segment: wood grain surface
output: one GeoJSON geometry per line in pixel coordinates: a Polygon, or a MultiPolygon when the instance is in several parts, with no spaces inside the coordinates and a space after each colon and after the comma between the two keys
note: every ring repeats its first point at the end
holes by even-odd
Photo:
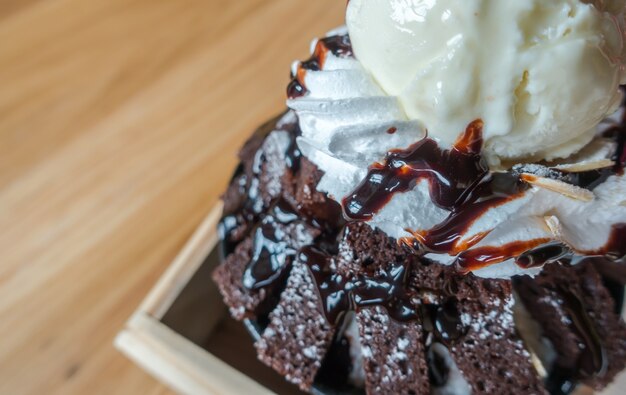
{"type": "Polygon", "coordinates": [[[307,55],[310,39],[343,22],[344,0],[1,0],[0,13],[0,394],[160,394],[169,392],[113,349],[113,337],[215,202],[225,186],[235,163],[235,151],[256,125],[282,109],[290,62],[307,55]]]}

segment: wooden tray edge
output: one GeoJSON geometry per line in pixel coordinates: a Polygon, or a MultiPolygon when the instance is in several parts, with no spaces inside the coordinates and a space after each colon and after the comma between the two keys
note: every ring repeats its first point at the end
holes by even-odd
{"type": "Polygon", "coordinates": [[[122,353],[154,377],[179,393],[217,395],[245,393],[254,394],[273,394],[269,390],[180,335],[165,325],[160,321],[183,289],[218,242],[217,225],[221,216],[223,204],[221,200],[209,213],[171,264],[151,290],[114,340],[114,346],[122,353]]]}
{"type": "Polygon", "coordinates": [[[222,213],[223,204],[220,200],[202,222],[180,252],[143,301],[138,310],[156,318],[161,319],[201,264],[218,242],[217,226],[222,213]]]}
{"type": "Polygon", "coordinates": [[[114,343],[116,348],[154,377],[179,393],[205,395],[218,395],[243,393],[252,394],[273,394],[271,392],[248,377],[197,346],[172,330],[153,317],[142,313],[136,313],[128,323],[126,328],[117,335],[114,343]]]}

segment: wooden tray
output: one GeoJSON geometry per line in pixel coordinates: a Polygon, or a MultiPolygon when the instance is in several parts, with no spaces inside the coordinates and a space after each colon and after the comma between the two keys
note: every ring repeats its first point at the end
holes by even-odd
{"type": "MultiPolygon", "coordinates": [[[[115,339],[115,345],[119,350],[152,375],[179,393],[220,395],[225,394],[302,394],[296,387],[289,384],[280,376],[257,360],[251,336],[241,323],[230,318],[219,294],[209,275],[219,262],[216,246],[218,241],[217,226],[222,210],[222,205],[218,204],[201,224],[189,241],[115,339]]],[[[602,395],[616,395],[626,393],[626,374],[622,374],[602,395]]],[[[579,390],[576,395],[593,393],[587,390],[579,390]]]]}

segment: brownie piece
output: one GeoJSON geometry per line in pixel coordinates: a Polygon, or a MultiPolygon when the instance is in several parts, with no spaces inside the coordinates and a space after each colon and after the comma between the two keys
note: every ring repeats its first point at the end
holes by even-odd
{"type": "Polygon", "coordinates": [[[489,304],[477,302],[467,302],[458,304],[464,326],[468,328],[467,333],[450,345],[449,351],[453,359],[472,389],[474,394],[500,394],[504,395],[531,394],[547,394],[542,381],[532,364],[531,357],[524,344],[515,331],[512,308],[514,301],[510,294],[506,299],[492,298],[489,304]]]}
{"type": "MultiPolygon", "coordinates": [[[[258,179],[261,175],[263,162],[274,159],[269,154],[270,152],[275,153],[281,149],[286,150],[288,146],[280,139],[274,139],[268,140],[268,136],[278,129],[277,123],[280,118],[280,116],[269,121],[258,128],[239,151],[238,156],[240,163],[235,175],[222,199],[224,202],[224,216],[242,211],[250,210],[258,196],[259,181],[258,179]],[[282,147],[272,146],[272,143],[282,145],[282,147]]],[[[275,157],[279,160],[273,165],[283,168],[273,173],[280,175],[284,174],[287,166],[284,160],[280,163],[280,157],[275,157]]],[[[262,196],[263,201],[271,200],[272,196],[262,196]]]]}
{"type": "Polygon", "coordinates": [[[298,249],[303,246],[310,244],[320,234],[319,230],[301,219],[286,202],[279,200],[271,208],[254,230],[251,235],[238,245],[235,250],[213,273],[213,279],[217,284],[233,317],[239,320],[261,316],[266,314],[275,306],[290,269],[291,263],[298,249]]]}
{"type": "Polygon", "coordinates": [[[270,322],[260,338],[255,344],[260,360],[287,378],[291,382],[297,385],[303,390],[310,390],[324,357],[330,346],[334,336],[334,330],[327,321],[322,310],[321,301],[311,274],[304,263],[296,261],[293,265],[286,287],[281,296],[279,304],[270,315],[270,322]]]}
{"type": "Polygon", "coordinates": [[[426,362],[422,330],[420,324],[416,322],[408,323],[401,323],[390,318],[384,308],[377,306],[377,307],[361,309],[357,314],[357,319],[361,341],[364,361],[366,390],[368,394],[404,394],[409,395],[430,393],[430,384],[426,362]]]}
{"type": "Polygon", "coordinates": [[[309,191],[311,204],[323,204],[326,199],[324,195],[316,192],[315,187],[321,175],[317,169],[312,170],[310,162],[301,159],[295,143],[299,130],[297,121],[290,112],[261,126],[246,143],[239,153],[241,163],[224,196],[224,215],[220,224],[221,249],[226,260],[214,271],[213,276],[234,318],[240,319],[265,317],[276,304],[288,276],[291,263],[298,248],[313,242],[321,233],[319,220],[308,222],[302,207],[307,207],[307,200],[299,203],[295,196],[296,190],[305,189],[309,191]],[[302,166],[312,171],[299,171],[302,166]],[[254,277],[268,277],[258,281],[254,277]]]}
{"type": "Polygon", "coordinates": [[[395,240],[388,237],[383,233],[377,230],[372,229],[369,225],[359,222],[354,222],[347,225],[339,245],[338,264],[338,270],[345,273],[357,273],[363,271],[374,271],[381,268],[381,262],[389,265],[402,263],[407,257],[407,253],[398,244],[395,240]]]}
{"type": "Polygon", "coordinates": [[[566,392],[579,381],[599,390],[609,384],[618,373],[624,369],[626,362],[626,326],[614,308],[614,302],[596,269],[594,259],[588,259],[574,266],[556,263],[546,266],[540,275],[535,278],[522,277],[515,279],[515,288],[522,302],[532,317],[542,328],[542,336],[548,340],[556,353],[554,361],[546,361],[550,375],[547,384],[549,389],[555,393],[566,392]]]}
{"type": "Polygon", "coordinates": [[[400,263],[410,259],[416,269],[411,271],[409,282],[413,288],[423,290],[432,290],[433,294],[445,293],[456,296],[457,299],[479,301],[484,304],[488,304],[493,297],[505,299],[511,294],[512,287],[511,282],[506,280],[484,279],[477,277],[472,274],[464,275],[460,274],[450,266],[446,266],[436,263],[424,258],[418,258],[395,240],[389,237],[379,230],[375,230],[365,223],[349,223],[347,227],[343,240],[339,247],[339,253],[340,270],[347,272],[357,272],[365,268],[375,268],[395,262],[400,263]]]}
{"type": "Polygon", "coordinates": [[[233,252],[236,245],[244,240],[252,230],[254,226],[277,199],[285,200],[298,207],[294,194],[294,174],[300,163],[294,164],[294,157],[300,158],[295,144],[295,140],[299,131],[298,126],[288,113],[282,117],[273,120],[260,127],[244,145],[239,153],[240,164],[226,192],[222,197],[224,204],[224,214],[219,226],[219,231],[222,242],[223,255],[227,255],[233,252]]]}
{"type": "Polygon", "coordinates": [[[333,200],[329,199],[327,195],[317,190],[316,187],[323,174],[323,172],[317,168],[318,167],[303,156],[300,160],[300,165],[294,181],[294,204],[306,217],[315,219],[316,222],[325,227],[330,233],[334,233],[343,227],[344,221],[341,206],[333,200]]]}
{"type": "MultiPolygon", "coordinates": [[[[429,393],[430,389],[439,390],[446,385],[451,367],[444,369],[426,364],[426,354],[434,342],[448,349],[449,358],[460,372],[461,379],[473,393],[488,394],[545,394],[542,381],[532,364],[531,357],[514,328],[512,308],[513,301],[510,281],[487,279],[458,273],[453,267],[440,265],[418,257],[405,250],[392,239],[364,224],[348,224],[339,247],[337,270],[347,276],[365,275],[370,281],[388,277],[389,273],[402,266],[408,269],[404,283],[393,283],[393,288],[404,287],[402,291],[412,295],[410,303],[393,299],[386,301],[386,307],[356,308],[365,360],[366,384],[367,393],[429,393]],[[405,322],[400,322],[389,316],[389,308],[397,309],[397,303],[405,304],[408,309],[419,311],[418,315],[405,322]],[[407,352],[398,349],[398,345],[409,345],[411,354],[405,363],[401,359],[407,352]]],[[[378,282],[377,287],[386,286],[385,282],[378,282]]]]}
{"type": "Polygon", "coordinates": [[[253,239],[249,238],[237,246],[234,252],[229,255],[224,262],[213,271],[212,275],[213,281],[216,283],[225,303],[229,308],[230,313],[233,318],[240,320],[253,316],[257,306],[261,303],[265,296],[261,292],[253,293],[243,286],[243,275],[251,258],[253,239]]]}

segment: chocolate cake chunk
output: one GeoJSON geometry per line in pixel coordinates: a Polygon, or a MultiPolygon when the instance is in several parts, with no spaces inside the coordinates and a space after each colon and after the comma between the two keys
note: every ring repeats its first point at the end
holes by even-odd
{"type": "Polygon", "coordinates": [[[268,139],[268,136],[279,129],[278,123],[281,118],[280,116],[269,121],[257,129],[240,150],[238,154],[240,164],[232,181],[227,191],[222,198],[224,202],[224,215],[245,211],[258,214],[267,206],[259,206],[257,202],[258,198],[265,202],[270,201],[273,196],[259,196],[260,178],[269,179],[271,176],[262,176],[263,164],[269,159],[279,159],[277,163],[273,164],[274,168],[281,167],[273,172],[274,177],[284,175],[287,165],[284,161],[280,162],[280,157],[273,157],[269,154],[287,150],[289,143],[285,143],[281,138],[268,139]]]}
{"type": "MultiPolygon", "coordinates": [[[[413,352],[418,352],[409,359],[415,364],[415,357],[425,364],[425,350],[435,342],[441,347],[447,347],[450,359],[459,370],[458,381],[465,381],[467,388],[475,393],[486,394],[517,394],[521,393],[544,394],[542,381],[533,366],[530,355],[515,332],[512,310],[513,301],[510,281],[479,278],[473,275],[463,275],[450,266],[444,266],[416,256],[405,250],[397,243],[380,232],[362,224],[349,224],[340,243],[337,270],[357,276],[365,272],[370,279],[378,279],[393,268],[402,265],[408,268],[405,285],[394,283],[393,287],[405,286],[404,292],[412,295],[404,307],[419,312],[413,317],[396,314],[396,318],[411,318],[406,322],[400,322],[389,317],[389,308],[396,308],[397,299],[384,302],[386,309],[381,307],[359,309],[357,314],[362,336],[362,346],[365,351],[374,344],[377,348],[375,353],[364,351],[368,393],[376,393],[383,388],[383,393],[399,391],[394,387],[381,387],[379,369],[391,366],[396,370],[396,366],[388,359],[393,357],[388,343],[398,336],[397,330],[410,338],[413,352]],[[369,331],[380,331],[374,336],[369,331]],[[375,342],[381,342],[386,348],[375,342]]],[[[400,388],[417,393],[427,393],[423,381],[395,372],[399,375],[393,379],[394,385],[406,380],[400,388]]],[[[425,374],[430,373],[433,389],[440,389],[448,384],[450,365],[444,373],[431,364],[425,374]]],[[[415,374],[418,365],[413,365],[411,371],[415,374]]],[[[378,286],[385,284],[379,280],[378,286]]]]}
{"type": "Polygon", "coordinates": [[[435,263],[423,258],[419,262],[417,269],[413,272],[410,280],[413,287],[426,290],[434,290],[449,296],[453,296],[460,301],[466,301],[477,302],[483,305],[489,305],[497,301],[505,301],[510,297],[512,288],[510,282],[506,280],[488,279],[477,277],[471,273],[466,275],[461,274],[452,267],[435,263]]]}
{"type": "Polygon", "coordinates": [[[562,264],[552,264],[545,267],[541,274],[534,279],[523,277],[515,279],[515,287],[520,299],[534,320],[538,322],[542,330],[542,336],[546,338],[556,353],[553,361],[545,361],[550,373],[547,384],[549,390],[553,393],[567,393],[580,381],[596,389],[601,389],[611,382],[617,373],[624,369],[626,358],[626,326],[614,309],[614,302],[594,266],[594,259],[589,259],[576,265],[562,264]]]}
{"type": "Polygon", "coordinates": [[[313,218],[316,222],[325,227],[332,233],[334,233],[343,227],[344,223],[341,206],[337,203],[329,198],[326,194],[317,190],[316,186],[324,174],[314,164],[304,157],[300,159],[300,166],[298,171],[295,176],[294,185],[294,192],[295,204],[303,214],[309,218],[313,218]]]}
{"type": "Polygon", "coordinates": [[[457,307],[460,313],[463,325],[468,331],[456,340],[449,341],[449,351],[454,361],[471,388],[473,393],[482,394],[547,394],[542,381],[532,363],[530,354],[526,349],[524,344],[515,331],[512,308],[514,299],[510,296],[504,299],[494,298],[487,304],[476,302],[459,303],[457,307]]]}
{"type": "Polygon", "coordinates": [[[297,205],[294,195],[294,173],[299,165],[299,153],[295,144],[295,140],[300,131],[292,113],[288,113],[282,117],[277,118],[260,127],[246,143],[238,154],[241,162],[229,187],[223,196],[224,204],[224,214],[219,226],[220,236],[222,240],[223,255],[227,255],[233,252],[236,245],[246,237],[261,217],[276,200],[280,198],[297,205]]]}
{"type": "Polygon", "coordinates": [[[212,275],[214,281],[217,285],[224,300],[224,302],[229,308],[230,313],[233,318],[240,320],[253,316],[256,308],[265,297],[259,292],[253,293],[243,286],[243,275],[251,258],[253,239],[248,238],[236,247],[234,252],[230,254],[222,264],[215,269],[212,275]]]}
{"type": "Polygon", "coordinates": [[[357,314],[357,319],[362,345],[365,373],[365,386],[368,394],[430,394],[430,387],[421,326],[417,322],[407,323],[401,323],[391,319],[383,307],[363,308],[357,314]]]}
{"type": "Polygon", "coordinates": [[[366,223],[348,223],[343,240],[339,247],[339,269],[348,272],[356,272],[368,268],[373,269],[393,262],[398,263],[410,260],[415,269],[410,272],[409,282],[414,289],[419,290],[422,294],[427,295],[430,289],[434,295],[443,293],[454,296],[460,300],[466,300],[479,301],[484,304],[488,304],[493,298],[506,299],[510,296],[512,287],[510,281],[478,278],[472,274],[465,275],[461,274],[452,267],[439,264],[423,257],[419,258],[405,248],[394,239],[390,238],[381,231],[373,229],[366,223]]]}
{"type": "Polygon", "coordinates": [[[293,208],[282,199],[275,203],[257,226],[249,237],[237,246],[234,253],[228,256],[225,262],[216,269],[213,276],[234,318],[241,320],[247,318],[264,316],[275,306],[282,290],[297,250],[301,247],[310,244],[321,233],[318,229],[303,221],[299,215],[295,213],[293,208]]]}
{"type": "Polygon", "coordinates": [[[278,130],[269,134],[263,144],[260,150],[256,153],[253,166],[261,169],[258,173],[258,190],[264,207],[270,206],[271,202],[282,194],[288,198],[293,196],[293,183],[292,179],[295,168],[291,167],[287,159],[292,153],[295,136],[288,131],[278,130]]]}
{"type": "Polygon", "coordinates": [[[377,230],[372,229],[369,225],[359,222],[354,222],[347,225],[339,245],[338,264],[338,270],[347,273],[357,273],[363,271],[372,270],[374,271],[381,267],[381,263],[387,265],[403,263],[408,256],[407,252],[402,249],[394,239],[388,237],[383,233],[377,230]]]}
{"type": "Polygon", "coordinates": [[[330,346],[334,336],[334,330],[327,321],[322,310],[320,297],[315,286],[315,282],[305,264],[296,260],[293,265],[285,290],[282,294],[278,305],[270,315],[270,322],[260,338],[255,345],[260,360],[283,375],[291,382],[298,385],[302,390],[310,390],[324,357],[330,346]]]}
{"type": "MultiPolygon", "coordinates": [[[[320,174],[304,175],[302,179],[296,177],[300,168],[300,156],[295,145],[295,139],[300,132],[294,114],[287,113],[260,127],[243,147],[239,155],[242,162],[225,195],[224,215],[220,224],[221,247],[226,260],[216,270],[213,276],[233,316],[237,319],[253,318],[263,319],[276,304],[286,281],[293,258],[298,248],[311,243],[320,235],[319,223],[315,221],[309,223],[299,209],[302,205],[295,199],[296,185],[306,187],[304,179],[309,181],[308,189],[312,192],[320,174]]],[[[310,194],[317,195],[316,202],[323,201],[318,191],[310,194]]]]}

